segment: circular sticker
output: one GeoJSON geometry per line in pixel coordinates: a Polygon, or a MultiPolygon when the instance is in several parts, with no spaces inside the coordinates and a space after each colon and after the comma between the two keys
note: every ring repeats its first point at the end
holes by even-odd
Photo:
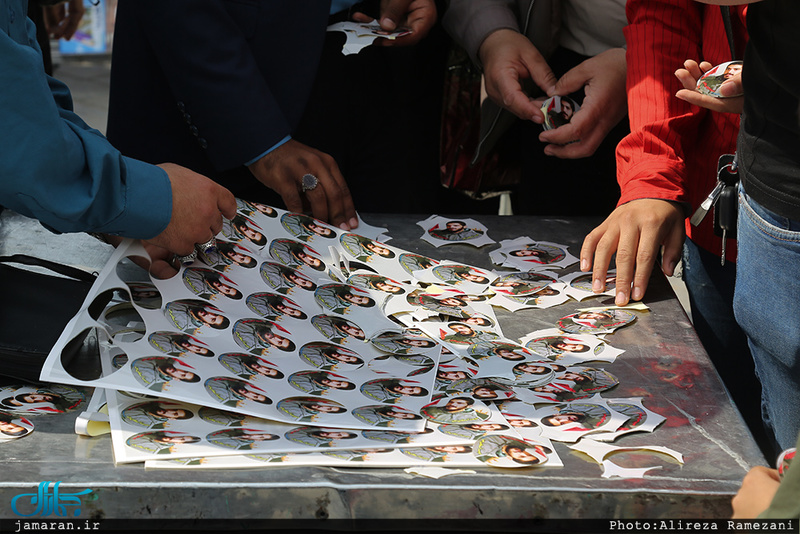
{"type": "MultiPolygon", "coordinates": [[[[743,65],[742,61],[731,61],[716,66],[704,73],[698,80],[696,86],[697,92],[717,98],[725,98],[718,92],[723,83],[735,76],[741,74],[743,65]]],[[[738,94],[733,97],[742,95],[738,94]]]]}
{"type": "Polygon", "coordinates": [[[554,129],[569,123],[574,115],[581,107],[571,97],[553,96],[545,101],[540,109],[544,115],[544,130],[554,129]]]}
{"type": "Polygon", "coordinates": [[[426,336],[412,333],[407,331],[403,332],[385,332],[377,335],[371,339],[373,345],[383,351],[395,354],[408,354],[414,352],[418,352],[436,347],[437,342],[426,336]]]}
{"type": "Polygon", "coordinates": [[[491,284],[493,290],[504,295],[519,296],[531,295],[540,291],[556,280],[548,276],[536,273],[512,273],[500,277],[491,284]]]}
{"type": "Polygon", "coordinates": [[[599,309],[596,310],[580,312],[566,316],[560,319],[557,324],[558,328],[565,332],[572,333],[597,333],[610,332],[634,322],[636,318],[635,314],[625,310],[615,309],[599,309]]]}
{"type": "Polygon", "coordinates": [[[541,444],[524,441],[507,435],[489,435],[478,439],[473,447],[473,454],[479,460],[495,467],[517,468],[538,465],[546,462],[548,453],[553,452],[549,448],[541,444]]]}
{"type": "Polygon", "coordinates": [[[460,425],[485,421],[491,417],[490,409],[482,402],[465,395],[463,396],[451,396],[441,398],[425,406],[420,410],[420,414],[427,419],[433,422],[441,424],[458,424],[460,425]]]}

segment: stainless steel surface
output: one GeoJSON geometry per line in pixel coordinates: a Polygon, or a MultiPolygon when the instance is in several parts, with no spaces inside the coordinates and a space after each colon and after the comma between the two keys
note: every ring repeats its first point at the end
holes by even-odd
{"type": "MultiPolygon", "coordinates": [[[[645,405],[669,418],[655,433],[626,435],[615,444],[668,446],[684,454],[685,464],[647,454],[621,453],[614,461],[632,467],[663,465],[639,480],[603,479],[600,466],[557,443],[556,447],[565,464],[563,468],[480,469],[475,473],[432,479],[407,474],[401,470],[275,467],[256,470],[218,471],[145,471],[139,464],[114,467],[109,437],[85,438],[74,435],[72,427],[76,414],[32,417],[37,430],[27,438],[0,444],[0,518],[14,518],[7,504],[17,493],[29,493],[43,480],[62,481],[62,491],[94,490],[93,499],[84,502],[82,517],[125,518],[345,518],[722,518],[730,516],[730,501],[748,468],[765,463],[697,339],[689,321],[662,274],[655,273],[645,300],[652,312],[640,316],[637,323],[607,337],[614,346],[627,350],[615,363],[601,365],[620,378],[620,384],[603,397],[645,396],[645,405]]],[[[495,241],[525,234],[535,239],[565,243],[577,256],[582,238],[598,220],[479,216],[495,241]]],[[[364,215],[366,222],[387,227],[394,246],[438,258],[446,258],[487,268],[492,267],[487,254],[492,245],[479,249],[463,244],[437,249],[420,240],[419,217],[399,215],[364,215]]],[[[550,310],[498,311],[504,332],[511,338],[554,325],[555,320],[583,306],[598,305],[599,298],[577,303],[573,301],[550,310]]],[[[45,248],[60,251],[50,258],[74,264],[60,255],[69,253],[81,262],[97,253],[102,258],[106,246],[87,237],[77,244],[59,246],[63,236],[47,236],[45,248]]],[[[21,232],[5,219],[0,235],[27,243],[21,232]]],[[[1,254],[12,254],[14,244],[4,239],[0,244],[1,254]]],[[[36,245],[28,253],[42,252],[36,245]]]]}

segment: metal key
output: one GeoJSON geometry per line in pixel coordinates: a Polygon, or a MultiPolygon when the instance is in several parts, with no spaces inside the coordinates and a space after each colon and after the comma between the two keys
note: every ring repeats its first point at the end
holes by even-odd
{"type": "MultiPolygon", "coordinates": [[[[698,226],[704,219],[710,209],[715,206],[723,190],[727,186],[734,186],[738,183],[737,164],[737,158],[735,154],[724,154],[719,157],[718,162],[717,182],[708,196],[701,204],[692,216],[689,222],[694,226],[698,226]]],[[[715,221],[715,231],[717,225],[715,221]]]]}
{"type": "Polygon", "coordinates": [[[717,201],[720,194],[725,187],[725,183],[718,179],[715,186],[709,195],[701,204],[692,216],[689,222],[694,226],[698,226],[704,219],[708,212],[717,201]]]}
{"type": "Polygon", "coordinates": [[[729,230],[735,233],[738,215],[738,199],[737,188],[732,185],[726,185],[719,196],[716,207],[716,213],[720,227],[722,231],[722,244],[721,265],[725,266],[728,235],[729,230]]]}

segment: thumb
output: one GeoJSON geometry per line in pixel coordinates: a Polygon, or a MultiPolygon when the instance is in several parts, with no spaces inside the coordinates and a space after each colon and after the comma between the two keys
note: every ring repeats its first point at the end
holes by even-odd
{"type": "Polygon", "coordinates": [[[548,92],[548,96],[561,95],[567,95],[578,91],[583,88],[586,80],[584,76],[579,72],[577,67],[565,73],[554,85],[552,89],[548,92]]]}
{"type": "Polygon", "coordinates": [[[395,30],[399,26],[401,21],[405,18],[412,0],[387,0],[382,7],[379,22],[381,27],[385,30],[395,30]]]}

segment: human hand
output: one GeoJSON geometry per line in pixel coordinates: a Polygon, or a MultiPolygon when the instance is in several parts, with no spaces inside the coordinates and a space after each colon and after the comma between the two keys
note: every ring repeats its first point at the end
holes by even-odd
{"type": "Polygon", "coordinates": [[[355,208],[346,182],[333,158],[329,155],[294,140],[290,140],[249,166],[250,171],[262,183],[280,194],[288,210],[300,213],[304,212],[304,204],[309,204],[314,217],[323,221],[328,222],[344,230],[355,229],[358,225],[355,208]],[[301,187],[301,178],[306,174],[311,174],[318,178],[318,186],[302,194],[301,187]]]}
{"type": "MultiPolygon", "coordinates": [[[[178,267],[175,263],[177,260],[175,254],[164,248],[140,240],[141,245],[144,247],[150,257],[151,261],[147,262],[144,258],[137,256],[130,258],[134,263],[144,269],[149,271],[152,276],[158,279],[167,279],[172,277],[178,273],[178,267]]],[[[107,242],[116,248],[125,238],[113,235],[103,234],[107,242]]]]}
{"type": "Polygon", "coordinates": [[[196,244],[206,242],[222,230],[222,217],[233,218],[236,212],[236,204],[234,196],[225,188],[205,177],[186,168],[170,163],[158,165],[168,173],[172,191],[172,215],[167,228],[154,238],[145,240],[148,243],[182,256],[192,254],[196,244]]]}
{"type": "Polygon", "coordinates": [[[674,73],[684,87],[676,93],[676,97],[691,104],[714,111],[741,114],[743,107],[743,91],[740,73],[733,76],[722,84],[719,88],[719,93],[725,98],[718,98],[701,93],[696,88],[697,82],[702,75],[713,67],[710,62],[704,61],[699,64],[690,59],[685,61],[683,69],[679,69],[674,73]]]}
{"type": "Polygon", "coordinates": [[[605,221],[586,236],[580,254],[580,267],[583,272],[593,270],[593,292],[599,293],[604,291],[607,272],[612,255],[616,252],[616,289],[615,304],[619,306],[626,305],[630,299],[639,300],[643,298],[659,249],[663,246],[662,269],[666,275],[671,276],[680,257],[685,234],[685,215],[680,205],[670,201],[655,199],[638,199],[619,206],[609,215],[605,221]]]}
{"type": "Polygon", "coordinates": [[[555,86],[557,79],[544,58],[528,38],[516,31],[508,29],[500,29],[490,34],[482,43],[478,53],[484,69],[485,83],[488,96],[499,105],[507,109],[523,120],[530,120],[541,124],[544,118],[540,108],[522,89],[522,79],[531,79],[544,91],[549,94],[555,86]]]}
{"type": "Polygon", "coordinates": [[[627,114],[626,79],[626,65],[625,50],[621,48],[612,48],[584,61],[563,75],[552,90],[548,92],[549,96],[570,94],[583,88],[585,96],[582,106],[573,116],[569,123],[560,127],[542,132],[539,136],[540,141],[547,144],[544,150],[545,154],[567,159],[581,158],[591,156],[602,142],[610,130],[614,128],[627,114]]]}
{"type": "Polygon", "coordinates": [[[71,39],[74,35],[85,12],[83,0],[69,0],[53,6],[46,6],[43,11],[45,27],[48,35],[55,39],[63,38],[67,40],[71,39]]]}
{"type": "Polygon", "coordinates": [[[780,478],[777,470],[760,466],[756,466],[750,470],[744,478],[741,487],[732,500],[733,514],[732,519],[751,519],[755,518],[769,507],[780,485],[780,478]]]}
{"type": "MultiPolygon", "coordinates": [[[[379,23],[382,29],[389,31],[393,31],[399,28],[407,28],[411,30],[410,34],[394,39],[388,39],[380,38],[375,40],[373,44],[377,46],[404,46],[416,44],[428,34],[435,24],[437,19],[437,10],[434,0],[381,0],[381,11],[379,23]]],[[[358,22],[373,22],[373,18],[361,12],[355,12],[352,19],[358,22]]]]}

